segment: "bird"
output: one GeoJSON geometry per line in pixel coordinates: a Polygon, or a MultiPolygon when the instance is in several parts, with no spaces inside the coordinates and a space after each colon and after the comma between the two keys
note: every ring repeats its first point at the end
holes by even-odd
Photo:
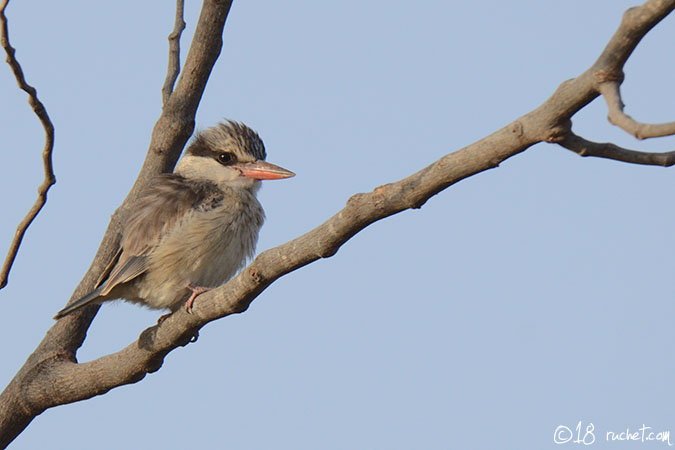
{"type": "Polygon", "coordinates": [[[197,133],[178,162],[173,173],[159,175],[141,192],[124,227],[119,250],[103,272],[93,291],[69,304],[55,315],[53,319],[59,319],[87,305],[119,299],[143,305],[151,309],[167,309],[172,312],[161,317],[159,322],[183,306],[190,313],[197,295],[222,284],[234,276],[254,254],[259,232],[266,216],[256,196],[263,180],[283,179],[295,176],[293,172],[265,161],[266,155],[264,144],[257,132],[240,122],[227,120],[197,133]]]}

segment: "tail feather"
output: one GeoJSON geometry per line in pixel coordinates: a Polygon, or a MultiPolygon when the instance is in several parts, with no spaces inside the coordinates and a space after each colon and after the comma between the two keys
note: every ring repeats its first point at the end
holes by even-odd
{"type": "Polygon", "coordinates": [[[100,294],[103,289],[103,286],[99,286],[98,288],[72,303],[68,305],[60,311],[54,316],[54,319],[58,319],[64,316],[85,306],[96,302],[100,294]]]}

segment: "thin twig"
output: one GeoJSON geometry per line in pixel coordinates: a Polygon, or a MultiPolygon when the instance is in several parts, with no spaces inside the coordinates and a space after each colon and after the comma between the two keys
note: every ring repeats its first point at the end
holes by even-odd
{"type": "Polygon", "coordinates": [[[174,29],[168,37],[169,43],[169,54],[167,75],[164,84],[162,88],[163,106],[167,104],[172,93],[174,85],[180,71],[180,38],[182,33],[185,28],[186,24],[183,18],[184,12],[184,0],[177,0],[176,7],[176,11],[174,29]]]}
{"type": "Polygon", "coordinates": [[[623,110],[624,106],[621,96],[619,81],[612,80],[604,82],[599,85],[599,91],[604,97],[608,107],[608,119],[610,123],[620,128],[641,140],[649,138],[675,135],[675,122],[671,122],[656,124],[649,124],[638,122],[628,115],[623,110]]]}
{"type": "Polygon", "coordinates": [[[638,151],[624,148],[611,143],[599,143],[587,140],[569,131],[558,144],[584,157],[590,156],[616,160],[630,163],[648,165],[655,165],[669,167],[675,164],[675,151],[671,151],[659,153],[638,151]]]}
{"type": "Polygon", "coordinates": [[[8,282],[9,273],[11,269],[26,231],[47,201],[47,194],[51,186],[56,183],[52,161],[52,155],[54,143],[54,127],[44,106],[38,98],[36,89],[28,84],[25,80],[22,69],[15,56],[15,49],[10,45],[7,19],[4,12],[10,0],[4,0],[0,8],[0,21],[1,31],[0,42],[7,55],[7,62],[13,71],[19,87],[30,95],[28,101],[43,126],[45,133],[45,143],[42,154],[44,173],[44,180],[38,187],[38,197],[27,214],[17,227],[14,237],[10,245],[6,258],[0,271],[0,289],[4,288],[8,282]]]}

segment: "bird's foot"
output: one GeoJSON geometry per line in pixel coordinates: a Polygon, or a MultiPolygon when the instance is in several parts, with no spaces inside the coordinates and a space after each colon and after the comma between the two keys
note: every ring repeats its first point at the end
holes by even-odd
{"type": "Polygon", "coordinates": [[[207,288],[190,284],[186,287],[192,291],[192,293],[188,300],[187,300],[185,308],[187,313],[191,314],[194,302],[197,297],[198,296],[210,290],[210,288],[207,288]]]}
{"type": "Polygon", "coordinates": [[[161,325],[161,323],[165,321],[168,317],[172,315],[172,313],[168,313],[159,317],[157,321],[157,325],[161,325]]]}

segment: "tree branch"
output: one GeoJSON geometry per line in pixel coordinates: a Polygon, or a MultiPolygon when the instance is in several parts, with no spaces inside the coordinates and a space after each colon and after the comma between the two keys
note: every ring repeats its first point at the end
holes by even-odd
{"type": "Polygon", "coordinates": [[[180,38],[182,33],[185,28],[186,24],[183,18],[184,8],[184,0],[177,0],[174,29],[168,37],[169,43],[169,51],[167,75],[162,89],[163,105],[165,107],[173,91],[174,85],[180,71],[180,38]]]}
{"type": "Polygon", "coordinates": [[[619,82],[615,81],[609,81],[600,84],[599,90],[605,99],[608,107],[608,119],[611,124],[619,127],[630,134],[641,140],[648,138],[668,136],[675,134],[675,122],[662,123],[658,124],[647,124],[639,122],[623,112],[624,106],[621,96],[619,82]]]}
{"type": "MultiPolygon", "coordinates": [[[[123,203],[114,213],[91,266],[71,297],[72,301],[88,292],[117,250],[123,224],[128,216],[131,205],[142,188],[157,174],[171,171],[194,128],[196,111],[210,74],[222,48],[222,33],[231,5],[231,0],[204,0],[192,43],[189,50],[184,67],[173,92],[153,129],[151,142],[143,166],[135,183],[123,203]]],[[[33,390],[30,385],[38,387],[43,374],[55,370],[64,361],[75,361],[75,353],[86,337],[86,332],[99,307],[93,306],[55,323],[0,396],[0,448],[4,448],[39,414],[49,405],[47,392],[33,390]],[[34,394],[25,397],[28,392],[34,394]]]]}
{"type": "MultiPolygon", "coordinates": [[[[494,167],[538,142],[562,142],[569,136],[570,118],[599,95],[598,86],[607,76],[621,72],[623,65],[643,36],[675,7],[675,0],[649,0],[642,6],[628,11],[614,36],[593,66],[576,78],[565,82],[542,105],[503,128],[473,144],[443,157],[431,165],[400,181],[382,186],[369,193],[352,195],[344,208],[317,228],[283,245],[263,252],[242,272],[223,286],[201,295],[191,315],[180,309],[160,325],[145,330],[136,341],[121,351],[87,363],[78,364],[74,355],[97,308],[93,307],[57,321],[38,348],[0,396],[0,445],[7,445],[36,415],[53,406],[77,401],[102,394],[118,386],[136,382],[160,368],[166,354],[177,347],[188,343],[192,335],[206,323],[228,315],[243,312],[258,295],[278,278],[318,259],[333,256],[344,242],[372,223],[409,208],[419,208],[432,196],[463,179],[494,167]]],[[[196,99],[181,89],[190,87],[187,78],[208,71],[193,62],[188,54],[188,61],[153,133],[153,143],[139,180],[116,215],[124,208],[150,175],[175,163],[174,146],[181,135],[168,125],[180,123],[182,109],[174,107],[196,99]],[[162,132],[172,132],[174,137],[163,146],[162,132]],[[167,129],[159,129],[165,119],[167,129]]],[[[108,262],[100,253],[86,277],[95,272],[95,263],[108,262]]],[[[195,34],[190,53],[206,37],[195,34]]],[[[212,18],[205,18],[206,1],[198,27],[212,18]]],[[[90,287],[94,279],[85,278],[80,286],[90,287]]],[[[119,228],[108,232],[119,238],[119,228]]]]}
{"type": "Polygon", "coordinates": [[[675,151],[659,153],[648,152],[626,149],[611,143],[598,143],[587,140],[577,135],[570,131],[558,144],[584,157],[590,156],[611,159],[630,163],[648,165],[656,165],[669,167],[675,164],[675,151]]]}
{"type": "Polygon", "coordinates": [[[42,153],[44,180],[38,187],[38,196],[35,202],[25,217],[18,225],[13,239],[10,245],[6,258],[0,271],[0,290],[8,284],[8,277],[26,231],[47,201],[47,194],[51,186],[57,183],[53,169],[52,156],[54,144],[54,127],[44,106],[38,98],[36,89],[26,82],[21,66],[15,56],[15,49],[10,45],[9,38],[8,23],[5,13],[9,0],[4,0],[0,6],[0,42],[7,55],[7,62],[15,76],[18,86],[29,95],[29,103],[42,124],[45,134],[45,142],[42,153]]]}

